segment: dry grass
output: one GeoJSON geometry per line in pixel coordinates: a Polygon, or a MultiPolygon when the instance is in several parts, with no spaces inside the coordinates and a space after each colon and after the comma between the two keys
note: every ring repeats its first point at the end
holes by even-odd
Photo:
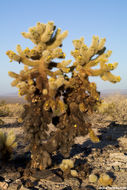
{"type": "Polygon", "coordinates": [[[23,106],[23,104],[15,103],[17,104],[7,104],[7,108],[9,109],[9,116],[12,117],[10,116],[15,117],[20,117],[20,116],[24,109],[23,106]]]}
{"type": "Polygon", "coordinates": [[[127,96],[116,94],[118,95],[111,95],[109,96],[104,98],[103,101],[102,105],[98,107],[97,113],[103,116],[104,117],[109,117],[114,121],[119,122],[121,124],[127,123],[127,96]]]}
{"type": "Polygon", "coordinates": [[[0,117],[7,117],[5,116],[14,117],[19,117],[23,111],[23,104],[16,103],[14,104],[9,104],[3,103],[5,104],[0,104],[0,117]]]}
{"type": "Polygon", "coordinates": [[[9,109],[5,102],[3,101],[1,101],[0,104],[0,117],[4,117],[9,115],[9,109]]]}

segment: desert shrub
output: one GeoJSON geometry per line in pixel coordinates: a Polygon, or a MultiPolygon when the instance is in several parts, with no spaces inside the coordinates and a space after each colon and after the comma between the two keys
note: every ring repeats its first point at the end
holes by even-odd
{"type": "Polygon", "coordinates": [[[0,121],[0,125],[4,125],[4,122],[1,118],[0,121]]]}
{"type": "Polygon", "coordinates": [[[0,117],[2,117],[9,116],[10,112],[10,111],[7,105],[4,105],[0,106],[0,117]]]}
{"type": "Polygon", "coordinates": [[[4,104],[3,106],[3,103],[0,107],[0,117],[5,117],[7,116],[12,117],[20,117],[23,111],[24,111],[23,104],[17,103],[13,104],[4,104]]]}
{"type": "Polygon", "coordinates": [[[127,122],[127,97],[122,95],[116,95],[112,96],[112,95],[104,99],[103,103],[99,106],[97,112],[101,114],[106,116],[110,116],[112,119],[112,120],[120,122],[127,122]]]}
{"type": "Polygon", "coordinates": [[[1,100],[0,102],[0,106],[6,105],[6,101],[5,100],[1,100]]]}
{"type": "Polygon", "coordinates": [[[117,67],[117,63],[112,64],[107,62],[111,54],[111,51],[106,51],[105,42],[105,38],[99,40],[99,36],[93,36],[92,43],[90,47],[85,44],[83,37],[78,40],[73,40],[74,49],[71,53],[75,60],[72,64],[72,60],[63,60],[66,56],[62,49],[62,41],[67,36],[68,31],[61,33],[61,29],[57,29],[53,22],[48,22],[47,24],[39,23],[34,27],[30,28],[28,33],[24,32],[22,34],[24,37],[29,39],[36,45],[31,49],[27,48],[23,50],[19,44],[16,48],[18,54],[10,50],[6,53],[10,59],[11,62],[16,61],[24,64],[24,69],[18,74],[14,72],[9,72],[9,76],[15,79],[11,84],[19,88],[19,95],[24,96],[28,103],[24,107],[25,110],[22,116],[25,135],[26,140],[29,141],[29,148],[31,151],[31,167],[42,169],[46,168],[52,164],[51,156],[54,151],[58,151],[62,153],[65,158],[69,157],[70,150],[74,142],[75,137],[80,136],[84,136],[89,133],[91,138],[94,142],[98,142],[99,140],[93,132],[91,128],[91,124],[85,119],[87,115],[91,115],[96,104],[100,103],[100,93],[96,90],[96,83],[88,81],[90,76],[100,76],[102,80],[115,83],[120,81],[120,76],[115,76],[110,72],[117,67]],[[50,132],[50,122],[54,125],[55,130],[50,132]],[[100,69],[93,69],[96,65],[100,65],[100,69]],[[56,63],[56,58],[60,60],[56,63]]]}
{"type": "Polygon", "coordinates": [[[19,103],[15,103],[17,104],[8,104],[7,106],[10,111],[9,114],[10,117],[17,117],[17,118],[21,117],[22,113],[24,110],[23,105],[19,103]]]}

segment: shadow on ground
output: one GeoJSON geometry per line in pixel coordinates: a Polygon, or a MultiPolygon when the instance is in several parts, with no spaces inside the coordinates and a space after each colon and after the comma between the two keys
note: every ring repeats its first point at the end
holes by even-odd
{"type": "Polygon", "coordinates": [[[17,121],[13,123],[9,123],[1,125],[0,124],[0,129],[3,128],[3,129],[6,128],[18,128],[22,126],[22,124],[17,122],[17,121]]]}
{"type": "Polygon", "coordinates": [[[127,125],[123,125],[115,123],[116,122],[111,122],[105,129],[105,127],[101,129],[100,128],[98,132],[102,133],[98,136],[100,140],[100,142],[98,143],[94,143],[90,140],[85,141],[83,144],[74,144],[71,150],[70,155],[72,157],[77,154],[82,153],[84,152],[87,157],[91,152],[91,149],[94,148],[104,150],[102,149],[108,146],[108,145],[112,145],[118,147],[119,147],[118,140],[118,138],[122,137],[127,134],[127,125]]]}

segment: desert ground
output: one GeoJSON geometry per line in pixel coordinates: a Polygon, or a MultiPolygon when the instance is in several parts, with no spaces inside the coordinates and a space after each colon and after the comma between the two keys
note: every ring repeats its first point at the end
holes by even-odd
{"type": "Polygon", "coordinates": [[[0,131],[7,133],[12,130],[16,136],[17,147],[14,151],[11,159],[6,162],[0,161],[0,189],[2,190],[6,189],[11,190],[24,190],[28,189],[39,190],[76,190],[80,189],[83,190],[114,189],[127,189],[127,95],[116,94],[112,95],[108,95],[103,98],[103,105],[97,110],[93,114],[89,119],[92,124],[92,127],[95,133],[99,138],[101,142],[94,143],[90,140],[89,135],[82,137],[78,137],[75,139],[75,143],[70,152],[70,159],[74,161],[77,166],[80,166],[81,171],[79,176],[73,177],[73,176],[63,179],[61,176],[59,169],[59,164],[62,159],[59,154],[54,154],[52,158],[54,162],[58,163],[58,169],[52,167],[46,170],[39,171],[39,170],[31,172],[29,179],[25,174],[27,171],[27,166],[30,160],[30,151],[27,150],[28,141],[27,144],[24,140],[23,124],[18,121],[23,110],[23,105],[25,102],[14,99],[9,101],[9,97],[4,102],[4,96],[0,100],[0,131]],[[107,174],[111,177],[113,181],[111,185],[105,187],[100,184],[98,178],[102,173],[107,174]],[[90,175],[96,174],[97,180],[91,181],[90,175]]]}

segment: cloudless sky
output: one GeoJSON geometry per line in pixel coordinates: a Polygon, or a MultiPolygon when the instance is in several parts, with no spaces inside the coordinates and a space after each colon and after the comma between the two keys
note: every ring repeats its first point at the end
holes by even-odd
{"type": "Polygon", "coordinates": [[[17,91],[16,87],[11,87],[10,83],[13,79],[8,76],[8,71],[13,71],[18,73],[23,67],[20,63],[20,65],[16,62],[9,62],[9,59],[6,54],[6,50],[11,50],[16,51],[15,49],[17,44],[20,44],[23,49],[27,47],[33,48],[32,42],[21,35],[21,32],[27,32],[29,27],[35,26],[37,22],[41,22],[46,24],[49,21],[54,21],[56,26],[62,29],[62,31],[68,30],[69,34],[67,38],[63,41],[63,49],[67,56],[66,59],[72,59],[70,53],[74,48],[71,40],[80,39],[80,37],[85,37],[85,42],[88,46],[91,44],[92,36],[97,35],[101,38],[106,37],[106,46],[107,50],[112,50],[112,54],[109,59],[109,63],[118,62],[119,64],[116,70],[111,73],[116,75],[120,75],[122,79],[120,83],[113,84],[107,81],[107,82],[102,81],[99,77],[95,77],[90,80],[97,83],[98,90],[109,89],[127,89],[127,0],[0,0],[0,94],[12,93],[17,91]]]}

